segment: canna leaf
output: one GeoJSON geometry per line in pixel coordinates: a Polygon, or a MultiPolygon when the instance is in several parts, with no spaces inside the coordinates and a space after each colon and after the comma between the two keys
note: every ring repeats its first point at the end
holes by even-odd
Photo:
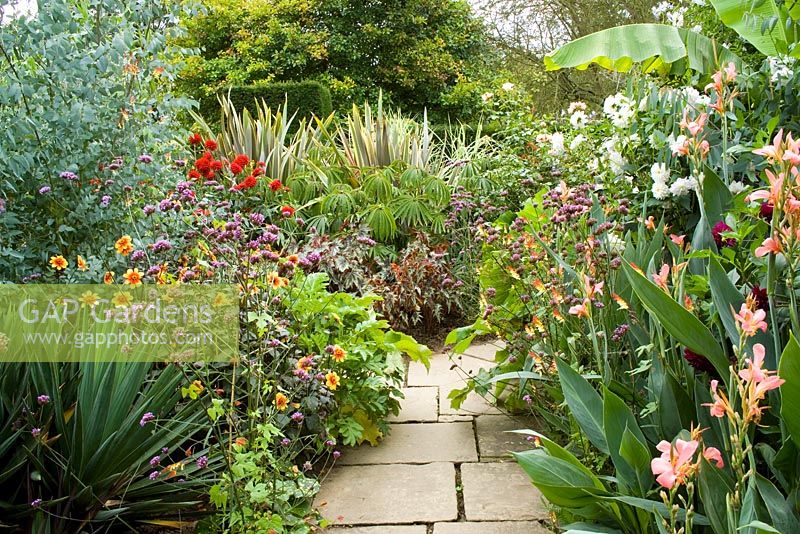
{"type": "Polygon", "coordinates": [[[556,358],[557,367],[563,393],[570,410],[581,428],[591,442],[605,454],[609,454],[609,449],[604,428],[603,407],[603,400],[587,380],[578,373],[560,358],[556,358]]]}
{"type": "Polygon", "coordinates": [[[709,329],[695,316],[629,264],[624,262],[623,268],[636,295],[648,311],[662,326],[665,330],[681,344],[698,354],[705,356],[714,366],[721,377],[729,381],[729,362],[722,347],[709,329]]]}

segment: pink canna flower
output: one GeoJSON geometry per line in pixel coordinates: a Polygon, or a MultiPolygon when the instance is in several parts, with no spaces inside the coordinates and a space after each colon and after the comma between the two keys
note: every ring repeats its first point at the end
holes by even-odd
{"type": "Polygon", "coordinates": [[[684,109],[683,117],[680,123],[680,127],[688,131],[692,137],[696,137],[704,128],[708,118],[708,113],[703,113],[693,120],[688,120],[688,109],[684,109]]]}
{"type": "Polygon", "coordinates": [[[785,380],[776,375],[766,377],[763,381],[757,383],[754,389],[753,397],[753,401],[764,400],[766,392],[779,388],[785,381],[785,380]]]}
{"type": "Polygon", "coordinates": [[[692,461],[700,443],[696,440],[685,441],[678,438],[674,445],[664,440],[659,443],[656,448],[662,453],[660,457],[651,460],[651,470],[656,477],[656,481],[664,488],[671,489],[677,484],[682,484],[693,472],[696,466],[692,461]]]}
{"type": "Polygon", "coordinates": [[[568,311],[570,315],[574,315],[578,317],[589,317],[589,311],[591,302],[588,298],[584,299],[583,303],[570,307],[568,311]]]}
{"type": "Polygon", "coordinates": [[[702,156],[707,156],[710,150],[710,145],[708,141],[706,140],[702,140],[698,145],[698,149],[702,156]]]}
{"type": "Polygon", "coordinates": [[[794,140],[791,133],[788,133],[786,140],[786,147],[783,156],[783,160],[792,164],[792,165],[796,165],[800,164],[800,142],[794,140]]]}
{"type": "Polygon", "coordinates": [[[713,82],[706,85],[705,89],[706,91],[713,90],[718,93],[722,93],[723,89],[723,71],[716,71],[712,76],[713,82]]]}
{"type": "Polygon", "coordinates": [[[773,237],[769,237],[762,242],[761,246],[757,247],[754,253],[756,257],[763,257],[773,253],[776,254],[783,252],[783,249],[779,240],[778,240],[773,237]]]}
{"type": "Polygon", "coordinates": [[[759,343],[753,346],[753,359],[747,358],[746,361],[748,367],[739,371],[739,376],[744,380],[750,382],[761,382],[767,378],[767,372],[762,368],[765,357],[765,347],[759,343]]]}
{"type": "Polygon", "coordinates": [[[584,292],[587,299],[593,299],[597,294],[601,294],[604,286],[604,282],[603,281],[593,284],[590,277],[583,275],[584,287],[584,292]]]}
{"type": "Polygon", "coordinates": [[[783,139],[783,129],[780,129],[778,133],[773,140],[772,145],[767,145],[759,149],[752,150],[754,154],[764,156],[770,161],[781,160],[783,153],[782,143],[783,139]]]}
{"type": "Polygon", "coordinates": [[[652,276],[653,281],[663,290],[666,292],[669,292],[668,281],[669,280],[670,268],[668,264],[664,264],[661,268],[659,273],[654,273],[652,276]]]}
{"type": "Polygon", "coordinates": [[[751,193],[746,197],[746,201],[750,202],[752,200],[765,200],[773,206],[780,205],[780,199],[785,178],[784,173],[775,174],[768,169],[765,170],[770,186],[768,190],[758,190],[751,193]]]}
{"type": "Polygon", "coordinates": [[[730,409],[729,405],[726,398],[718,392],[718,380],[712,380],[710,384],[711,386],[711,392],[714,402],[710,404],[706,403],[702,406],[710,406],[710,414],[715,417],[719,418],[723,418],[730,409]]]}
{"type": "Polygon", "coordinates": [[[715,462],[717,468],[723,468],[725,464],[722,458],[721,452],[717,448],[713,447],[708,447],[703,450],[703,455],[706,460],[710,462],[715,462]]]}
{"type": "Polygon", "coordinates": [[[735,64],[733,62],[729,62],[727,66],[726,66],[724,70],[726,82],[730,83],[735,81],[737,76],[737,72],[735,64]]]}
{"type": "Polygon", "coordinates": [[[669,238],[670,237],[671,241],[679,247],[682,247],[684,243],[685,239],[685,235],[682,235],[670,234],[669,238]]]}
{"type": "Polygon", "coordinates": [[[733,314],[737,324],[743,335],[750,337],[756,334],[758,330],[766,332],[768,325],[764,320],[766,317],[766,312],[763,310],[756,310],[755,312],[748,307],[746,303],[743,303],[738,314],[733,314]]]}

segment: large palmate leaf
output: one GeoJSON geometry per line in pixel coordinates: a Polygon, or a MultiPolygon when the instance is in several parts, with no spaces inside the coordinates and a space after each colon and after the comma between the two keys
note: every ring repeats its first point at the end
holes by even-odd
{"type": "Polygon", "coordinates": [[[716,70],[720,64],[726,64],[731,61],[741,67],[741,59],[725,47],[716,43],[712,39],[686,29],[659,24],[632,24],[608,29],[585,36],[566,44],[544,57],[546,69],[572,68],[585,69],[593,62],[609,70],[625,72],[630,70],[634,64],[641,64],[645,72],[655,71],[666,72],[675,64],[681,63],[689,68],[702,73],[710,73],[716,70]]]}
{"type": "MultiPolygon", "coordinates": [[[[710,0],[721,22],[734,30],[744,39],[765,55],[773,56],[789,52],[789,45],[797,41],[798,36],[794,34],[795,24],[798,15],[796,6],[790,11],[786,9],[783,2],[771,0],[761,0],[756,2],[736,0],[710,0]]],[[[791,55],[797,56],[800,49],[791,55]]]]}

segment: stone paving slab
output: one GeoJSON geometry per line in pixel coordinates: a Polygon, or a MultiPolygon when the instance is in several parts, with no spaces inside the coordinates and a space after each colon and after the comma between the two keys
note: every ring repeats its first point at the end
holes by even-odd
{"type": "Polygon", "coordinates": [[[438,523],[434,524],[433,534],[551,534],[552,532],[534,521],[507,521],[503,522],[466,522],[438,523]]]}
{"type": "Polygon", "coordinates": [[[470,346],[464,353],[464,354],[495,363],[495,353],[505,347],[505,344],[499,340],[481,343],[470,346]]]}
{"type": "MultiPolygon", "coordinates": [[[[339,465],[390,464],[419,464],[433,462],[477,462],[478,458],[472,424],[468,422],[459,422],[455,423],[410,423],[390,425],[390,433],[376,448],[365,443],[357,448],[346,451],[338,462],[339,465]]],[[[388,479],[385,484],[395,484],[388,479]]]]}
{"type": "Polygon", "coordinates": [[[336,466],[322,483],[321,490],[315,498],[314,506],[319,508],[324,517],[335,524],[358,525],[403,524],[445,521],[454,521],[458,514],[455,488],[455,467],[449,463],[433,463],[424,465],[396,465],[336,466]]]}
{"type": "Polygon", "coordinates": [[[430,370],[426,369],[422,363],[413,361],[409,363],[408,374],[408,386],[434,386],[449,385],[456,386],[465,383],[467,376],[473,376],[481,369],[490,369],[494,363],[469,356],[456,355],[451,360],[446,354],[434,354],[430,360],[430,370]],[[457,365],[460,368],[451,368],[457,365]]]}
{"type": "Polygon", "coordinates": [[[532,417],[515,417],[504,415],[482,415],[475,418],[479,454],[482,461],[491,458],[509,458],[509,452],[520,452],[531,449],[531,445],[527,440],[525,435],[507,432],[512,430],[529,429],[535,428],[536,422],[532,417]]]}
{"type": "Polygon", "coordinates": [[[465,517],[469,521],[534,520],[548,518],[548,513],[542,502],[542,495],[531,483],[529,478],[516,463],[471,463],[461,465],[461,478],[463,490],[465,517]]]}
{"type": "Polygon", "coordinates": [[[439,391],[437,387],[410,387],[401,389],[404,397],[401,401],[401,412],[396,416],[389,416],[388,422],[436,422],[438,418],[438,393],[439,391]]]}
{"type": "Polygon", "coordinates": [[[439,416],[438,422],[442,423],[453,422],[472,422],[476,418],[472,415],[452,415],[444,414],[439,416]]]}
{"type": "Polygon", "coordinates": [[[377,526],[355,527],[352,528],[342,527],[336,527],[324,530],[330,534],[426,534],[427,530],[425,525],[381,525],[377,526]]]}

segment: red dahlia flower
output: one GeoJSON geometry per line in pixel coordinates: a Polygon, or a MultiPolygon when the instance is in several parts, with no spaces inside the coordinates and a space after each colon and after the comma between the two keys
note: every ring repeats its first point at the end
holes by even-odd
{"type": "Polygon", "coordinates": [[[247,178],[233,187],[234,190],[240,191],[249,189],[255,187],[257,184],[257,180],[254,176],[250,175],[247,178]]]}
{"type": "Polygon", "coordinates": [[[189,136],[188,141],[189,145],[198,145],[203,143],[203,141],[202,136],[198,133],[194,133],[189,136]]]}
{"type": "Polygon", "coordinates": [[[282,185],[281,181],[277,179],[270,181],[269,188],[274,192],[276,192],[281,189],[282,185]]]}
{"type": "Polygon", "coordinates": [[[217,149],[218,147],[218,143],[212,139],[208,139],[205,143],[205,146],[207,149],[212,151],[217,149]]]}
{"type": "Polygon", "coordinates": [[[286,205],[281,208],[281,215],[286,218],[288,218],[294,215],[295,211],[295,209],[291,206],[286,205]]]}

